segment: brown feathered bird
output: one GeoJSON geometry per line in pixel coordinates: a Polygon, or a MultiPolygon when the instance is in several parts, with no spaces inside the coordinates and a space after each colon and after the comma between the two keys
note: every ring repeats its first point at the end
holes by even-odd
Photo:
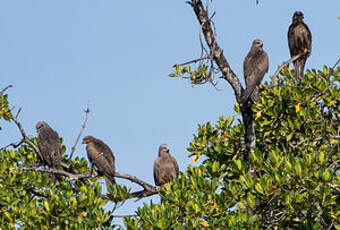
{"type": "Polygon", "coordinates": [[[259,95],[259,86],[264,76],[268,71],[269,63],[268,55],[263,49],[263,42],[259,39],[255,39],[252,44],[251,48],[244,60],[243,66],[244,76],[246,84],[246,88],[242,95],[241,102],[242,104],[247,101],[250,96],[252,101],[257,102],[259,95]]]}
{"type": "Polygon", "coordinates": [[[110,148],[102,141],[91,136],[87,136],[83,138],[83,142],[82,143],[88,145],[86,146],[87,154],[88,158],[92,165],[96,166],[98,170],[98,171],[102,173],[105,179],[106,183],[107,186],[112,185],[116,183],[115,180],[114,176],[115,172],[115,158],[110,148]]]}
{"type": "Polygon", "coordinates": [[[296,11],[293,16],[292,23],[289,28],[288,33],[288,44],[291,56],[292,57],[300,54],[305,52],[306,53],[293,62],[295,70],[295,76],[298,80],[302,80],[304,77],[304,67],[307,59],[311,54],[312,35],[307,25],[303,21],[304,16],[302,12],[296,11]]]}
{"type": "Polygon", "coordinates": [[[54,168],[56,169],[60,166],[61,158],[61,144],[58,133],[51,128],[47,123],[43,121],[39,121],[36,125],[36,127],[38,134],[38,147],[41,153],[44,163],[50,167],[50,168],[54,168]]]}
{"type": "Polygon", "coordinates": [[[158,186],[162,186],[167,183],[172,181],[172,180],[178,176],[179,170],[177,162],[175,158],[170,155],[169,150],[169,146],[166,144],[162,144],[159,148],[159,155],[157,159],[155,160],[153,169],[154,177],[155,184],[158,186]]]}

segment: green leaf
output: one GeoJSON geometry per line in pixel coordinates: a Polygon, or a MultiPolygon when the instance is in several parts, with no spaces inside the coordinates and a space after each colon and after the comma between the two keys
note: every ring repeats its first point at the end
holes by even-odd
{"type": "Polygon", "coordinates": [[[324,156],[325,156],[323,152],[320,152],[319,155],[319,161],[322,165],[324,161],[324,156]]]}
{"type": "Polygon", "coordinates": [[[242,169],[242,163],[240,159],[238,159],[234,161],[236,165],[238,170],[241,171],[242,169]]]}
{"type": "Polygon", "coordinates": [[[264,195],[264,191],[263,188],[260,183],[256,183],[255,186],[256,191],[264,195]]]}
{"type": "Polygon", "coordinates": [[[231,127],[232,124],[234,120],[234,116],[232,116],[228,118],[227,121],[227,126],[226,124],[227,128],[231,127]]]}
{"type": "Polygon", "coordinates": [[[328,169],[327,169],[323,172],[323,176],[322,177],[325,182],[328,182],[330,180],[331,176],[331,175],[328,169]]]}

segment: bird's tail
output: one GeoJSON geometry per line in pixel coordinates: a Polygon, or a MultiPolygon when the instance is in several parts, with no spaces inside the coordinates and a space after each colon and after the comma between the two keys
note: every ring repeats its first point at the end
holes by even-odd
{"type": "Polygon", "coordinates": [[[304,69],[306,61],[306,57],[302,57],[300,58],[294,62],[295,74],[296,79],[299,80],[303,80],[304,78],[304,69]]]}
{"type": "Polygon", "coordinates": [[[247,101],[249,97],[250,97],[253,102],[256,102],[258,100],[259,96],[259,87],[255,85],[251,87],[245,89],[241,98],[241,104],[242,104],[247,101]]]}
{"type": "Polygon", "coordinates": [[[106,181],[106,186],[110,186],[111,184],[111,186],[116,184],[115,178],[113,177],[108,175],[104,175],[105,183],[106,181]]]}

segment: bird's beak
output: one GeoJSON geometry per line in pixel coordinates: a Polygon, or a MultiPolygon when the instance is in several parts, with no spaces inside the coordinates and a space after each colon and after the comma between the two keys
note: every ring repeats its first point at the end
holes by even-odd
{"type": "Polygon", "coordinates": [[[85,144],[85,141],[83,139],[82,144],[85,144]]]}

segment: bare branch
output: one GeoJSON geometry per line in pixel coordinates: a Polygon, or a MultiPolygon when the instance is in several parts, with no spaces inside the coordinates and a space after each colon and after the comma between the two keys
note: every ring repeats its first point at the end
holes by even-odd
{"type": "Polygon", "coordinates": [[[320,91],[315,88],[309,87],[300,86],[296,85],[292,85],[276,84],[272,84],[274,85],[269,85],[266,87],[260,89],[261,92],[265,90],[266,90],[279,86],[285,87],[296,88],[308,90],[312,90],[318,93],[320,93],[320,91]]]}
{"type": "Polygon", "coordinates": [[[126,179],[138,184],[144,188],[146,190],[156,190],[156,187],[147,183],[148,182],[145,182],[140,179],[139,179],[136,177],[128,174],[115,172],[114,176],[120,178],[126,179]]]}
{"type": "Polygon", "coordinates": [[[241,84],[238,78],[235,74],[231,69],[228,62],[223,54],[223,50],[219,46],[216,41],[215,34],[212,28],[210,19],[209,19],[207,11],[205,10],[201,0],[191,0],[189,3],[193,8],[197,18],[201,26],[207,44],[211,52],[211,55],[217,65],[221,71],[225,80],[227,80],[232,87],[236,96],[237,101],[240,101],[241,95],[243,89],[241,84]]]}
{"type": "Polygon", "coordinates": [[[275,72],[273,76],[271,78],[271,85],[277,84],[276,83],[276,78],[282,69],[299,58],[303,55],[307,53],[309,51],[304,51],[306,52],[303,52],[289,59],[289,60],[282,63],[275,72]]]}
{"type": "Polygon", "coordinates": [[[134,217],[138,215],[135,214],[132,214],[128,215],[112,215],[113,218],[121,218],[130,217],[134,217]]]}
{"type": "Polygon", "coordinates": [[[42,161],[43,159],[43,158],[38,147],[29,139],[24,130],[21,124],[18,120],[18,116],[21,110],[21,107],[18,111],[17,115],[12,117],[11,119],[17,126],[19,130],[20,131],[23,138],[23,142],[27,144],[32,147],[42,161]]]}
{"type": "Polygon", "coordinates": [[[73,146],[72,146],[70,155],[69,160],[72,159],[74,152],[75,152],[77,143],[78,143],[81,136],[83,132],[86,127],[86,125],[90,111],[89,106],[89,102],[88,102],[86,110],[84,111],[85,113],[85,119],[79,134],[73,146]]]}
{"type": "Polygon", "coordinates": [[[0,99],[2,97],[4,93],[8,88],[13,87],[12,85],[9,85],[5,87],[0,93],[0,99]]]}
{"type": "Polygon", "coordinates": [[[181,66],[188,65],[189,64],[198,62],[206,59],[210,59],[210,57],[205,57],[201,58],[190,61],[179,64],[172,65],[174,66],[172,67],[181,66]]]}
{"type": "Polygon", "coordinates": [[[69,180],[79,180],[85,178],[90,178],[92,177],[94,178],[98,175],[96,174],[91,175],[90,173],[76,174],[70,173],[63,170],[55,169],[49,168],[51,169],[47,169],[35,167],[22,167],[22,170],[29,171],[39,172],[48,173],[52,174],[65,176],[69,178],[71,179],[69,180]]]}
{"type": "MultiPolygon", "coordinates": [[[[158,193],[157,187],[150,184],[134,176],[125,173],[121,173],[117,172],[113,175],[118,178],[126,179],[143,187],[143,190],[131,193],[129,197],[132,198],[137,197],[141,199],[142,198],[150,196],[158,193]]],[[[61,175],[69,178],[69,180],[81,180],[91,178],[95,178],[101,175],[96,172],[77,173],[73,173],[62,170],[49,168],[51,169],[47,169],[36,167],[30,167],[24,166],[26,167],[22,167],[22,170],[29,171],[48,173],[57,175],[61,175]]]]}
{"type": "Polygon", "coordinates": [[[246,103],[241,104],[241,97],[244,90],[237,75],[231,69],[227,60],[224,55],[222,50],[217,43],[216,38],[216,30],[215,25],[208,16],[207,9],[205,10],[201,0],[192,0],[186,2],[191,5],[193,9],[201,27],[206,43],[210,50],[210,54],[206,55],[211,57],[217,65],[222,74],[224,79],[230,84],[234,92],[236,99],[240,106],[243,122],[245,126],[245,135],[246,151],[245,160],[247,160],[250,153],[254,151],[256,147],[256,143],[255,128],[254,119],[252,109],[252,102],[246,103]]]}
{"type": "Polygon", "coordinates": [[[0,149],[1,150],[3,150],[11,146],[14,148],[16,148],[21,145],[24,141],[24,139],[22,139],[16,142],[11,143],[1,148],[0,149]]]}
{"type": "Polygon", "coordinates": [[[340,62],[340,58],[339,58],[332,68],[333,69],[335,69],[340,62]]]}

